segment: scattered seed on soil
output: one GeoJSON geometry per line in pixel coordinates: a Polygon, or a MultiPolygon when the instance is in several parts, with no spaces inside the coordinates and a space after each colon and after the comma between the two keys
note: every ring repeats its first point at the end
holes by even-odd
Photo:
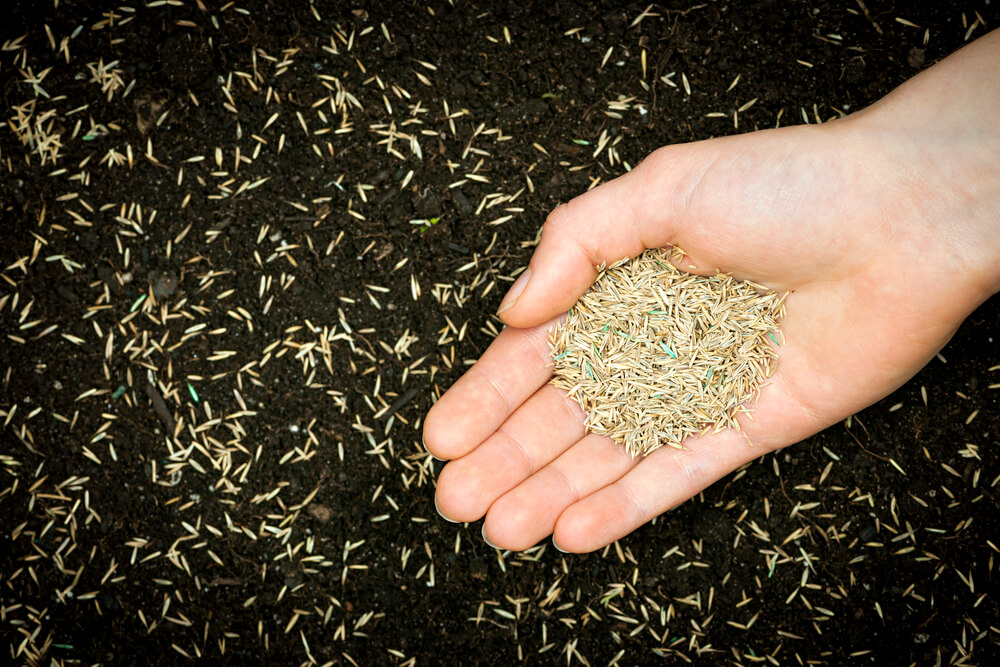
{"type": "Polygon", "coordinates": [[[585,412],[588,431],[613,438],[633,456],[646,455],[665,445],[680,448],[685,438],[701,433],[739,427],[736,416],[747,412],[776,366],[779,322],[784,315],[785,295],[723,273],[705,277],[680,271],[670,261],[684,254],[677,248],[647,250],[637,258],[621,260],[610,267],[600,266],[598,279],[571,309],[551,337],[554,372],[552,384],[567,390],[585,412]]]}
{"type": "Polygon", "coordinates": [[[419,440],[426,412],[501,332],[496,306],[540,240],[539,221],[557,204],[620,175],[660,146],[778,126],[823,123],[868,105],[918,71],[906,54],[920,50],[925,68],[1000,23],[1000,3],[817,2],[808,14],[785,2],[763,19],[754,3],[490,3],[484,2],[376,3],[156,0],[109,4],[56,1],[6,3],[0,61],[5,104],[0,140],[0,393],[0,630],[10,665],[130,664],[156,655],[210,664],[383,665],[465,664],[471,655],[490,655],[490,664],[845,664],[866,653],[873,664],[995,664],[1000,647],[996,585],[1000,564],[998,409],[1000,301],[985,303],[920,377],[933,401],[920,409],[916,383],[792,448],[750,462],[666,516],[587,557],[559,553],[547,540],[518,553],[483,545],[480,523],[447,524],[434,513],[434,483],[440,467],[419,440]]]}

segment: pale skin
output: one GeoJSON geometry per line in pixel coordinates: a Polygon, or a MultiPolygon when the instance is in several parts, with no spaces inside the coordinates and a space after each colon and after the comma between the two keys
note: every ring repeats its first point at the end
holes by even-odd
{"type": "Polygon", "coordinates": [[[551,212],[530,265],[502,302],[500,316],[507,325],[475,365],[446,392],[426,416],[423,433],[428,452],[448,461],[438,480],[436,501],[439,512],[450,521],[469,522],[485,517],[482,534],[489,544],[514,551],[528,548],[548,537],[563,552],[589,552],[603,547],[695,495],[740,466],[768,452],[792,445],[881,399],[908,380],[945,345],[965,318],[1000,286],[1000,33],[995,30],[925,71],[868,109],[825,125],[791,127],[661,148],[631,172],[576,198],[551,212]],[[635,460],[609,439],[584,432],[581,408],[550,384],[547,332],[596,278],[595,265],[673,243],[690,255],[680,268],[705,275],[719,270],[790,292],[777,371],[742,426],[753,445],[739,432],[729,430],[684,441],[685,449],[664,448],[635,460]]]}

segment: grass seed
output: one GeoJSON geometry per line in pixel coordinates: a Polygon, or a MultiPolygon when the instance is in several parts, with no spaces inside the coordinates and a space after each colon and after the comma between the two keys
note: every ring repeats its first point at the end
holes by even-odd
{"type": "Polygon", "coordinates": [[[677,248],[651,249],[636,258],[598,267],[599,277],[552,333],[553,384],[568,391],[586,413],[587,431],[613,438],[633,456],[648,454],[664,445],[679,448],[686,437],[713,430],[738,427],[735,416],[746,412],[775,368],[785,297],[754,283],[738,280],[725,273],[703,277],[678,270],[670,261],[684,254],[677,248]]]}

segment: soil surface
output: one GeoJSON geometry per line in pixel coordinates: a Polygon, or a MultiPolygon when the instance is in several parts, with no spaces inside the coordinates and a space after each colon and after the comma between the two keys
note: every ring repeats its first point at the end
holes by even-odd
{"type": "Polygon", "coordinates": [[[0,627],[9,664],[138,664],[204,661],[244,664],[647,664],[655,661],[751,664],[996,664],[1000,659],[996,559],[1000,558],[998,377],[1000,309],[994,298],[970,317],[938,359],[886,400],[794,447],[758,460],[598,554],[564,556],[545,543],[522,553],[500,552],[482,543],[479,525],[449,525],[433,509],[436,464],[420,444],[421,419],[432,403],[486,347],[501,325],[493,314],[553,206],[622,173],[660,145],[790,124],[825,122],[866,105],[1000,22],[998,3],[785,2],[725,3],[364,3],[161,0],[131,4],[8,2],[0,32],[0,81],[6,125],[0,129],[0,423],[0,508],[5,518],[0,557],[0,627]]]}

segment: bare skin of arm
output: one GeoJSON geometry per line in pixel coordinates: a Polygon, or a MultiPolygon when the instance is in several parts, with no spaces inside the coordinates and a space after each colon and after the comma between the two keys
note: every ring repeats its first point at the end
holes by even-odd
{"type": "Polygon", "coordinates": [[[574,552],[597,550],[686,500],[746,462],[799,441],[879,400],[907,381],[946,344],[965,317],[1000,288],[1000,78],[1000,31],[993,31],[924,72],[866,110],[825,125],[791,127],[660,148],[634,170],[555,209],[546,220],[540,242],[527,269],[506,295],[499,314],[508,325],[474,366],[434,405],[424,422],[424,444],[433,455],[449,460],[438,480],[436,500],[441,515],[455,522],[484,519],[483,538],[503,549],[524,550],[550,535],[558,549],[574,552]],[[740,419],[754,446],[733,430],[686,440],[684,450],[664,448],[643,459],[632,459],[608,438],[585,434],[581,409],[549,380],[547,331],[594,281],[596,264],[673,243],[689,253],[691,272],[710,274],[719,270],[790,292],[778,369],[749,418],[740,419]]]}

